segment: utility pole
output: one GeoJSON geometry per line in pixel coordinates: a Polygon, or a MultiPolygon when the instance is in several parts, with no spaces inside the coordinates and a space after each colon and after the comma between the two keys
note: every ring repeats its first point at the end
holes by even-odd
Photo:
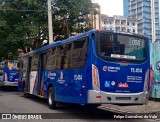
{"type": "Polygon", "coordinates": [[[48,23],[49,37],[49,44],[53,43],[53,33],[52,20],[52,15],[51,4],[51,0],[48,0],[48,23]]]}
{"type": "Polygon", "coordinates": [[[152,32],[152,42],[153,44],[156,40],[156,36],[155,27],[155,0],[151,0],[151,18],[152,32]]]}

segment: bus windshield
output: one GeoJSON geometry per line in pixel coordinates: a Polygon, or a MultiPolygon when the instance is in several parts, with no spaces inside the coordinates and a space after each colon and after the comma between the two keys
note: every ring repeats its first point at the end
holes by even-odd
{"type": "Polygon", "coordinates": [[[7,61],[7,66],[9,70],[19,70],[20,62],[14,61],[7,61]]]}
{"type": "Polygon", "coordinates": [[[99,55],[103,58],[105,59],[109,59],[120,60],[120,59],[132,61],[144,61],[146,57],[145,48],[146,44],[145,43],[145,39],[143,37],[139,36],[130,35],[124,34],[120,34],[104,33],[100,33],[100,36],[98,42],[99,42],[98,51],[99,51],[98,54],[99,55]]]}

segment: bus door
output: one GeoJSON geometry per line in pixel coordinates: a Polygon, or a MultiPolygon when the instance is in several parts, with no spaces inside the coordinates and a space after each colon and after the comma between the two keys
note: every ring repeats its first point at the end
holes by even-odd
{"type": "Polygon", "coordinates": [[[25,82],[26,87],[26,91],[29,92],[30,92],[30,80],[31,76],[30,78],[31,72],[31,67],[32,61],[32,57],[29,57],[28,60],[28,66],[27,70],[26,83],[25,82]]]}
{"type": "Polygon", "coordinates": [[[43,76],[45,76],[46,62],[47,57],[45,56],[48,54],[45,53],[43,53],[41,54],[39,60],[40,58],[39,62],[38,75],[38,86],[37,84],[38,89],[37,87],[38,91],[37,90],[38,94],[39,95],[44,96],[44,83],[45,77],[43,76]]]}

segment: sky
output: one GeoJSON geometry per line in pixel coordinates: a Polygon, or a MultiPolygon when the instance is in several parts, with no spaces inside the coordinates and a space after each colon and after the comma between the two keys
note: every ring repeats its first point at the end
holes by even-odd
{"type": "Polygon", "coordinates": [[[119,15],[123,15],[123,0],[91,0],[93,1],[100,4],[101,6],[101,13],[103,14],[107,14],[108,16],[119,15]]]}
{"type": "MultiPolygon", "coordinates": [[[[91,0],[93,1],[100,4],[101,6],[101,13],[103,14],[107,14],[108,16],[119,15],[123,15],[123,0],[91,0]]],[[[159,1],[159,5],[160,7],[160,3],[159,1]]]]}

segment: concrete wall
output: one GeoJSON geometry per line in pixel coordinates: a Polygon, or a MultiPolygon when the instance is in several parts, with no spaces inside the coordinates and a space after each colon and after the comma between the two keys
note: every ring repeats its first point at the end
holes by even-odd
{"type": "Polygon", "coordinates": [[[150,55],[151,60],[152,68],[154,72],[154,79],[152,85],[152,92],[150,97],[153,98],[160,98],[160,41],[156,41],[158,42],[151,43],[150,48],[150,53],[151,57],[150,55]]]}

